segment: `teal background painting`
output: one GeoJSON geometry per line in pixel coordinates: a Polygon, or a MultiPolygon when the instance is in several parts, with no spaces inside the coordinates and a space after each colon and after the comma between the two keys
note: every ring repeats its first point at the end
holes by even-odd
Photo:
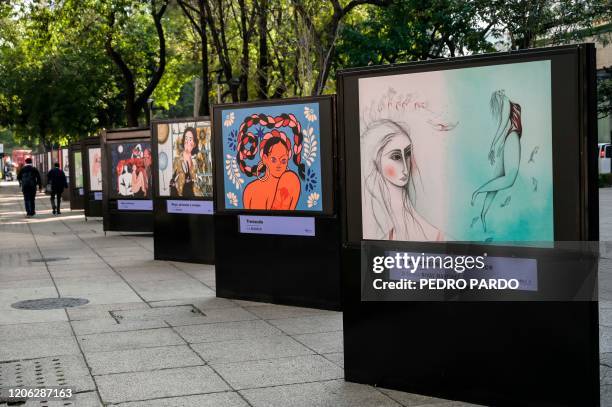
{"type": "MultiPolygon", "coordinates": [[[[399,122],[410,135],[413,145],[413,156],[419,171],[413,174],[415,187],[411,197],[412,204],[420,216],[443,233],[446,240],[506,242],[549,242],[554,240],[553,183],[550,61],[529,62],[359,79],[359,97],[362,134],[368,123],[381,118],[387,118],[399,122]],[[520,139],[520,161],[518,175],[512,186],[498,192],[486,216],[486,231],[479,219],[485,194],[479,195],[471,206],[472,192],[494,177],[494,169],[489,160],[489,150],[498,126],[498,118],[491,114],[490,103],[492,92],[503,90],[509,100],[521,106],[522,135],[520,139]],[[396,100],[410,100],[398,110],[396,100]]],[[[372,227],[372,214],[363,212],[364,239],[372,227]]],[[[362,186],[364,169],[368,159],[362,151],[362,186]]]]}

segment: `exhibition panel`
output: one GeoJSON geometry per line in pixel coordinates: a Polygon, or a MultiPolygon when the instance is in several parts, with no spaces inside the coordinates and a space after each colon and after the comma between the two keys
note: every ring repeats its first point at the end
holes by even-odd
{"type": "Polygon", "coordinates": [[[213,106],[213,140],[216,212],[215,219],[217,294],[223,297],[327,308],[338,308],[340,303],[339,275],[340,235],[337,203],[334,197],[339,186],[336,180],[335,98],[330,96],[276,100],[213,106]]]}
{"type": "Polygon", "coordinates": [[[69,166],[67,175],[69,176],[70,204],[70,210],[80,209],[84,209],[84,204],[85,196],[83,178],[83,168],[81,144],[80,142],[70,144],[69,149],[69,166]]]}
{"type": "Polygon", "coordinates": [[[84,203],[85,217],[102,217],[102,154],[100,144],[100,136],[86,138],[82,141],[83,163],[83,168],[85,176],[84,181],[85,201],[84,203]]]}
{"type": "Polygon", "coordinates": [[[599,235],[594,86],[594,49],[589,44],[341,71],[339,75],[339,120],[343,174],[343,225],[342,284],[343,288],[345,372],[347,380],[488,405],[599,405],[599,370],[597,290],[598,239],[599,235]],[[482,265],[466,272],[465,258],[473,259],[469,266],[482,265]],[[417,352],[404,351],[416,339],[417,352]],[[441,260],[429,267],[428,259],[441,260]]]}
{"type": "Polygon", "coordinates": [[[70,147],[66,146],[59,149],[59,157],[60,167],[64,172],[66,176],[69,187],[64,189],[62,196],[62,200],[65,202],[69,202],[71,197],[70,188],[70,173],[69,152],[69,148],[70,147]]]}
{"type": "Polygon", "coordinates": [[[101,135],[102,163],[102,198],[103,222],[105,231],[153,232],[152,171],[151,137],[149,128],[128,128],[103,131],[101,135]]]}
{"type": "Polygon", "coordinates": [[[153,155],[156,159],[153,164],[154,184],[154,255],[157,260],[172,260],[214,264],[213,172],[212,167],[212,135],[210,119],[203,117],[157,121],[152,122],[152,139],[153,155]]]}

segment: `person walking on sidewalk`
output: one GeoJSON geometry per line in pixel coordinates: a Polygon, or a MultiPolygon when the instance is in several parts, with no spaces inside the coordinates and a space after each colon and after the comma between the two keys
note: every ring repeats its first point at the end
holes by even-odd
{"type": "Polygon", "coordinates": [[[32,159],[28,157],[25,161],[25,165],[20,170],[17,176],[17,179],[22,190],[24,198],[26,213],[27,218],[35,215],[35,200],[37,187],[42,191],[42,183],[39,171],[32,164],[32,159]]]}
{"type": "Polygon", "coordinates": [[[61,197],[64,189],[68,187],[66,176],[63,170],[59,169],[59,163],[55,162],[53,168],[48,172],[47,177],[47,184],[51,185],[50,198],[53,211],[53,214],[61,214],[60,208],[61,202],[61,197]]]}

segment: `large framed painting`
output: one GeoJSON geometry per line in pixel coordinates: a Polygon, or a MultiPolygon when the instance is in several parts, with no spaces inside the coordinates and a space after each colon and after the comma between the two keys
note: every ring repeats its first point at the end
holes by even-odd
{"type": "Polygon", "coordinates": [[[431,241],[517,241],[548,242],[554,240],[552,115],[551,110],[551,63],[547,60],[496,65],[368,77],[358,79],[360,167],[361,188],[362,238],[370,240],[431,241]]]}
{"type": "Polygon", "coordinates": [[[159,191],[159,197],[186,198],[194,198],[213,199],[213,181],[210,121],[202,120],[157,123],[154,128],[157,144],[159,191]]]}
{"type": "Polygon", "coordinates": [[[74,188],[83,188],[83,172],[82,159],[82,155],[81,151],[75,151],[74,154],[74,171],[75,183],[74,188]]]}
{"type": "Polygon", "coordinates": [[[110,197],[122,199],[150,199],[152,186],[152,164],[151,143],[148,141],[131,142],[113,141],[107,143],[108,155],[111,159],[110,188],[110,197]]]}
{"type": "Polygon", "coordinates": [[[102,191],[101,151],[101,147],[92,147],[88,149],[88,160],[89,166],[88,170],[89,174],[90,190],[93,191],[102,191]]]}
{"type": "Polygon", "coordinates": [[[231,105],[214,106],[215,146],[218,172],[217,177],[219,195],[217,199],[217,206],[220,211],[298,212],[319,213],[331,210],[333,167],[331,163],[334,136],[331,103],[332,98],[310,98],[231,105]]]}

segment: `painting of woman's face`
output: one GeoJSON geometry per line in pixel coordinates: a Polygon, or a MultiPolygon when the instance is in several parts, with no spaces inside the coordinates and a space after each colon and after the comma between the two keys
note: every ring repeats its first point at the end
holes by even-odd
{"type": "Polygon", "coordinates": [[[408,183],[410,176],[411,160],[412,144],[410,139],[405,133],[396,133],[391,139],[382,149],[380,161],[380,169],[385,179],[390,183],[398,187],[405,187],[408,183]]]}
{"type": "Polygon", "coordinates": [[[287,148],[281,143],[277,143],[272,147],[267,155],[263,154],[262,158],[264,163],[269,170],[271,175],[276,178],[278,178],[287,170],[287,166],[289,161],[289,156],[287,148]]]}
{"type": "Polygon", "coordinates": [[[190,131],[189,131],[185,134],[184,143],[184,150],[190,155],[195,145],[194,139],[195,135],[190,131]]]}

